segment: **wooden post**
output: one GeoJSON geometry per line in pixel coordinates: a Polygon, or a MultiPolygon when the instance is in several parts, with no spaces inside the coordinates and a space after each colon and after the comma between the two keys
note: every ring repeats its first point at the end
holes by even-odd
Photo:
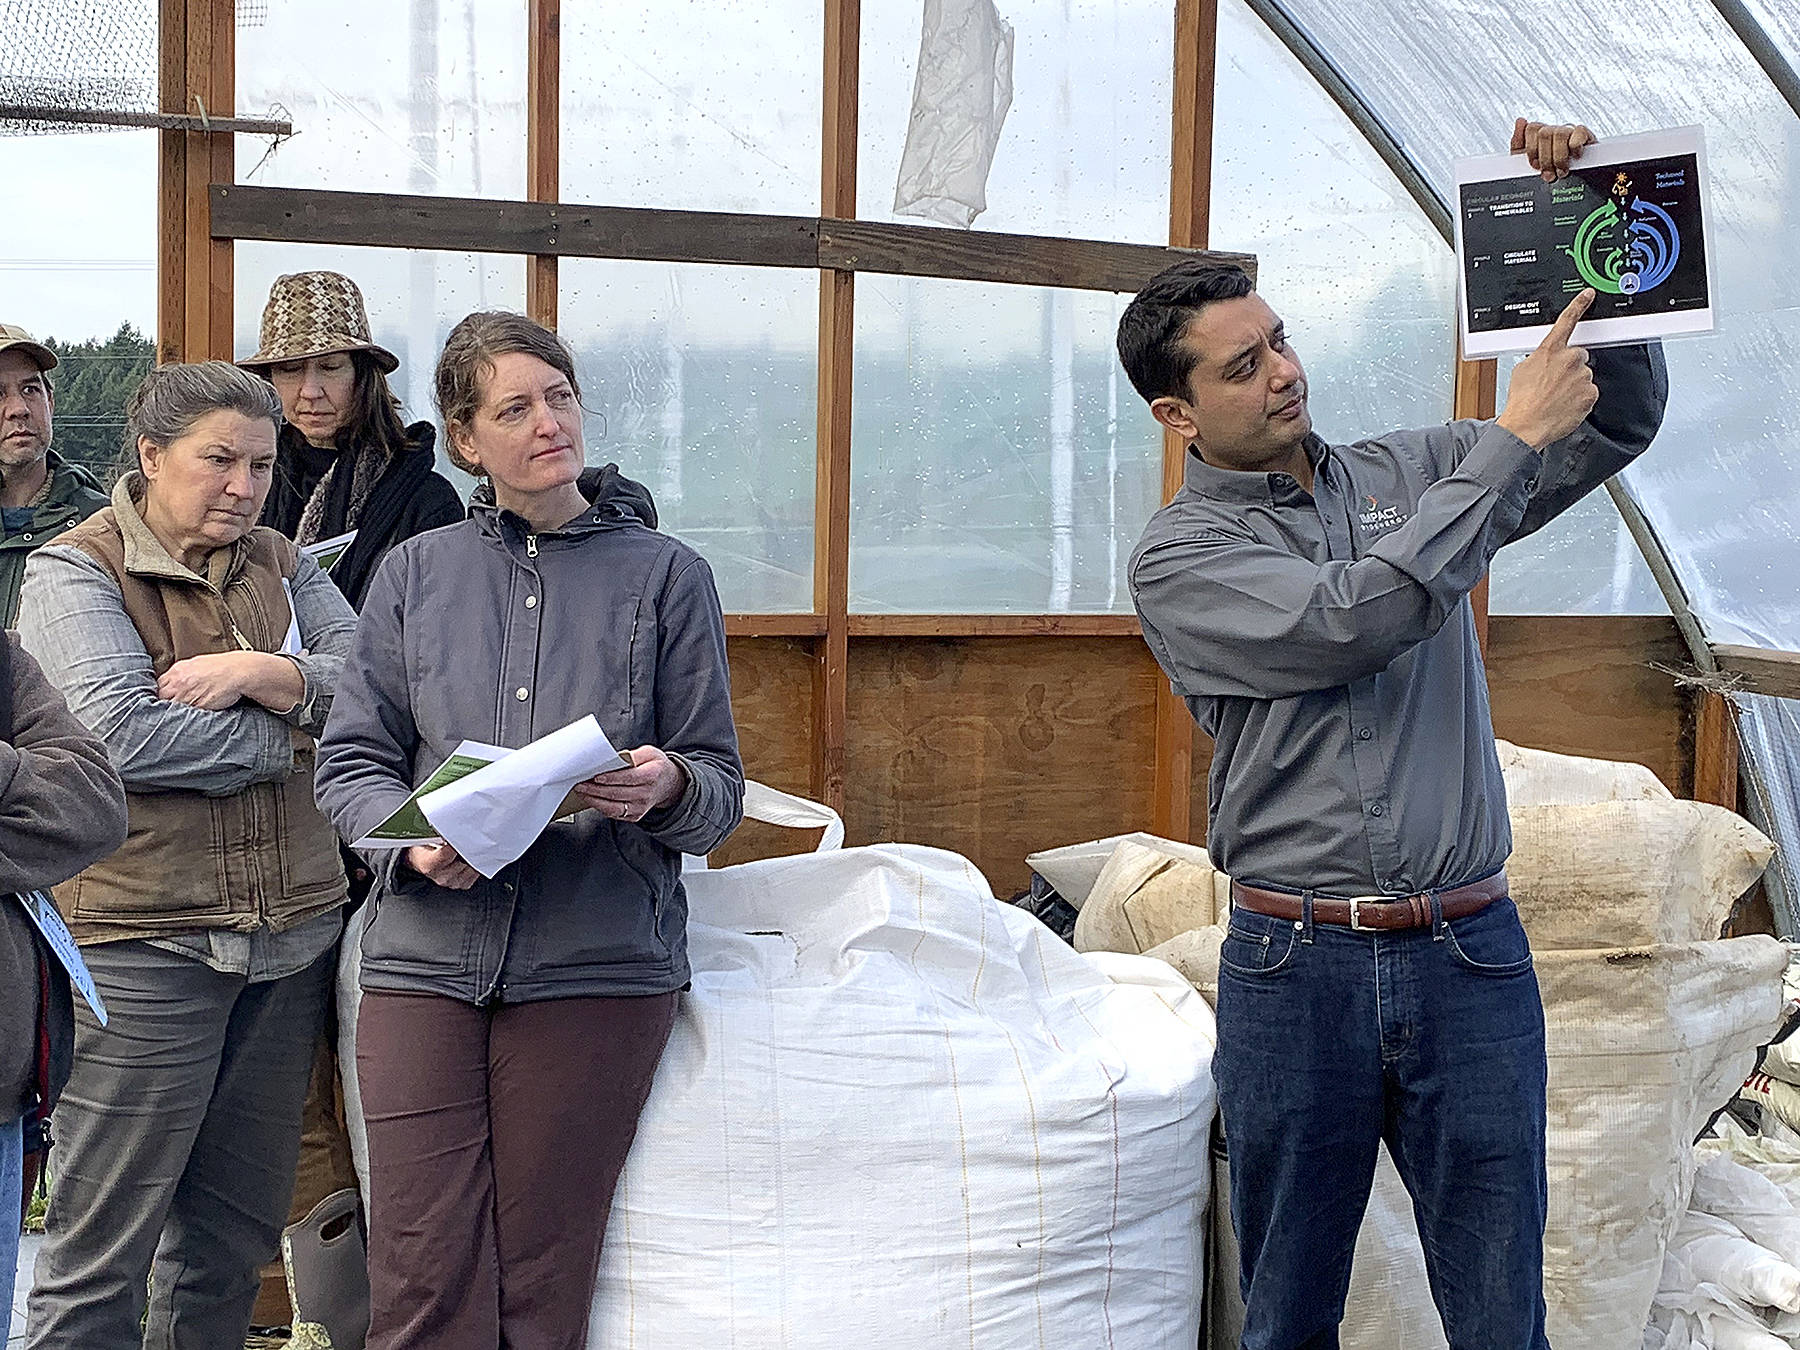
{"type": "MultiPolygon", "coordinates": [[[[1208,246],[1217,34],[1217,0],[1176,0],[1174,25],[1173,109],[1169,241],[1174,246],[1204,247],[1208,246]]],[[[1187,841],[1193,836],[1192,799],[1194,724],[1186,707],[1164,679],[1158,684],[1153,775],[1153,832],[1166,837],[1187,841]]],[[[1182,483],[1186,447],[1177,435],[1164,431],[1163,498],[1170,498],[1182,483]]]]}
{"type": "MultiPolygon", "coordinates": [[[[1485,419],[1495,417],[1497,409],[1497,362],[1492,359],[1466,361],[1459,358],[1456,363],[1453,399],[1453,416],[1458,419],[1470,418],[1485,419]]],[[[1485,658],[1488,648],[1488,619],[1489,579],[1485,575],[1470,595],[1480,650],[1485,658]]]]}
{"type": "Polygon", "coordinates": [[[1695,725],[1693,799],[1736,810],[1739,802],[1740,751],[1731,701],[1725,696],[1712,690],[1700,690],[1695,725]]]}
{"type": "MultiPolygon", "coordinates": [[[[815,507],[814,610],[824,617],[825,632],[816,640],[814,678],[815,737],[811,787],[816,799],[843,811],[848,712],[848,598],[850,535],[851,420],[854,352],[854,272],[822,269],[820,276],[815,507]]],[[[855,217],[859,94],[860,0],[825,0],[821,215],[849,220],[855,217]]]]}
{"type": "MultiPolygon", "coordinates": [[[[551,202],[559,201],[560,117],[560,44],[562,0],[529,0],[528,17],[527,119],[527,192],[529,200],[551,202]]],[[[553,255],[532,255],[527,258],[527,314],[548,328],[555,329],[558,321],[558,259],[553,255]]]]}
{"type": "MultiPolygon", "coordinates": [[[[158,270],[157,319],[157,359],[160,364],[182,360],[186,317],[186,276],[187,136],[179,131],[159,131],[157,246],[158,270]]],[[[159,0],[159,110],[179,112],[187,101],[187,0],[159,0]]]]}
{"type": "MultiPolygon", "coordinates": [[[[231,358],[233,354],[233,244],[210,236],[208,185],[235,182],[235,142],[230,131],[164,132],[160,133],[158,209],[158,359],[165,362],[231,358]]],[[[235,6],[232,0],[159,0],[159,96],[162,111],[212,117],[233,116],[235,92],[235,6]]]]}

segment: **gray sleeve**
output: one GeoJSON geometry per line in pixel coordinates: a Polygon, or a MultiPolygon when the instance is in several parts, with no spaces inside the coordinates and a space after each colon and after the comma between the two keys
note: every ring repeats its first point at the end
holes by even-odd
{"type": "Polygon", "coordinates": [[[126,611],[117,585],[101,565],[73,549],[50,546],[33,553],[26,566],[18,625],[21,641],[38,659],[47,677],[63,694],[76,718],[99,736],[126,787],[138,791],[189,790],[219,796],[234,794],[256,782],[277,781],[293,771],[292,733],[281,717],[250,702],[216,712],[158,698],[152,661],[126,611]]]}
{"type": "Polygon", "coordinates": [[[1543,463],[1523,519],[1507,541],[1511,543],[1537,530],[1624,468],[1647,449],[1660,429],[1667,403],[1668,375],[1661,343],[1592,349],[1589,362],[1601,397],[1586,421],[1570,436],[1544,447],[1543,463]]]}
{"type": "Polygon", "coordinates": [[[281,716],[290,725],[316,738],[327,721],[345,658],[353,641],[358,616],[333,582],[312,558],[301,552],[296,570],[289,584],[296,619],[301,635],[303,653],[289,657],[298,668],[305,684],[300,703],[281,716]]]}
{"type": "Polygon", "coordinates": [[[34,660],[10,633],[0,638],[14,644],[12,692],[13,726],[11,743],[0,742],[0,892],[49,889],[112,852],[126,838],[127,818],[124,788],[99,739],[76,719],[34,660]]]}
{"type": "Polygon", "coordinates": [[[378,569],[367,592],[349,655],[343,662],[330,715],[318,745],[314,794],[318,805],[346,841],[360,838],[394,811],[411,794],[413,765],[419,737],[413,718],[404,649],[404,605],[408,552],[402,548],[391,552],[378,569]]]}
{"type": "Polygon", "coordinates": [[[1380,538],[1360,560],[1318,562],[1222,529],[1152,545],[1134,558],[1129,579],[1147,643],[1180,694],[1193,696],[1285,697],[1342,686],[1378,673],[1406,650],[1436,633],[1479,581],[1493,555],[1517,526],[1527,503],[1527,478],[1539,456],[1516,436],[1489,424],[1456,472],[1433,483],[1419,498],[1413,519],[1380,538]]]}
{"type": "Polygon", "coordinates": [[[741,822],[743,809],[743,773],[732,714],[723,618],[710,567],[696,555],[682,564],[667,584],[658,611],[660,636],[654,694],[657,743],[683,770],[687,785],[678,801],[646,816],[641,825],[665,846],[689,854],[706,854],[723,842],[741,822]]]}
{"type": "MultiPolygon", "coordinates": [[[[1587,419],[1570,435],[1543,447],[1540,466],[1529,485],[1529,500],[1522,519],[1505,542],[1513,542],[1535,532],[1628,465],[1648,448],[1661,426],[1668,396],[1668,374],[1661,343],[1589,349],[1591,368],[1601,397],[1587,419]]],[[[1430,481],[1454,473],[1494,421],[1463,420],[1422,431],[1397,433],[1382,440],[1415,460],[1430,481]]]]}

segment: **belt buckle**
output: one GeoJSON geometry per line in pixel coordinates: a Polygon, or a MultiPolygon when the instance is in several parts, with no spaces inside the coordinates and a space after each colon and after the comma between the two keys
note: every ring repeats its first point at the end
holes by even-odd
{"type": "Polygon", "coordinates": [[[1353,897],[1348,900],[1350,926],[1353,931],[1378,931],[1373,927],[1362,925],[1359,920],[1359,906],[1364,903],[1386,903],[1386,897],[1378,896],[1369,896],[1365,897],[1353,897]]]}

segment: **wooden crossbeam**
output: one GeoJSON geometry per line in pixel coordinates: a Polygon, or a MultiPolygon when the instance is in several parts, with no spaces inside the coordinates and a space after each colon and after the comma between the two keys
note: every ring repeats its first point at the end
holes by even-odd
{"type": "Polygon", "coordinates": [[[1789,698],[1800,698],[1800,653],[1724,644],[1713,644],[1709,647],[1722,672],[1741,677],[1744,690],[1752,693],[1789,698]]]}
{"type": "MultiPolygon", "coordinates": [[[[482,252],[887,273],[1102,291],[1133,292],[1164,266],[1207,250],[1092,240],[1050,238],[838,219],[647,208],[214,184],[210,194],[213,239],[482,252]]],[[[1255,258],[1238,252],[1207,255],[1244,265],[1254,276],[1255,258]]]]}

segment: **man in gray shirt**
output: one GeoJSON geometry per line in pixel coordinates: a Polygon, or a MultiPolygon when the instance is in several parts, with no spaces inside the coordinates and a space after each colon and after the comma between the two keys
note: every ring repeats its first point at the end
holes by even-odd
{"type": "MultiPolygon", "coordinates": [[[[1246,1307],[1244,1350],[1326,1350],[1337,1345],[1354,1244],[1383,1138],[1417,1207],[1433,1292],[1452,1350],[1543,1350],[1545,1031],[1529,950],[1501,870],[1512,844],[1469,597],[1498,548],[1535,530],[1643,452],[1661,424],[1667,376],[1656,346],[1584,351],[1569,342],[1594,293],[1577,295],[1539,348],[1516,367],[1501,417],[1388,434],[1341,447],[1313,435],[1304,372],[1279,320],[1239,269],[1195,259],[1153,278],[1122,316],[1118,342],[1123,366],[1159,422],[1189,441],[1184,487],[1149,523],[1129,571],[1146,643],[1215,746],[1209,789],[1209,850],[1234,880],[1231,927],[1221,951],[1216,1072],[1231,1158],[1231,1199],[1246,1307]]],[[[1511,145],[1548,179],[1563,176],[1592,133],[1518,120],[1511,145]]]]}

